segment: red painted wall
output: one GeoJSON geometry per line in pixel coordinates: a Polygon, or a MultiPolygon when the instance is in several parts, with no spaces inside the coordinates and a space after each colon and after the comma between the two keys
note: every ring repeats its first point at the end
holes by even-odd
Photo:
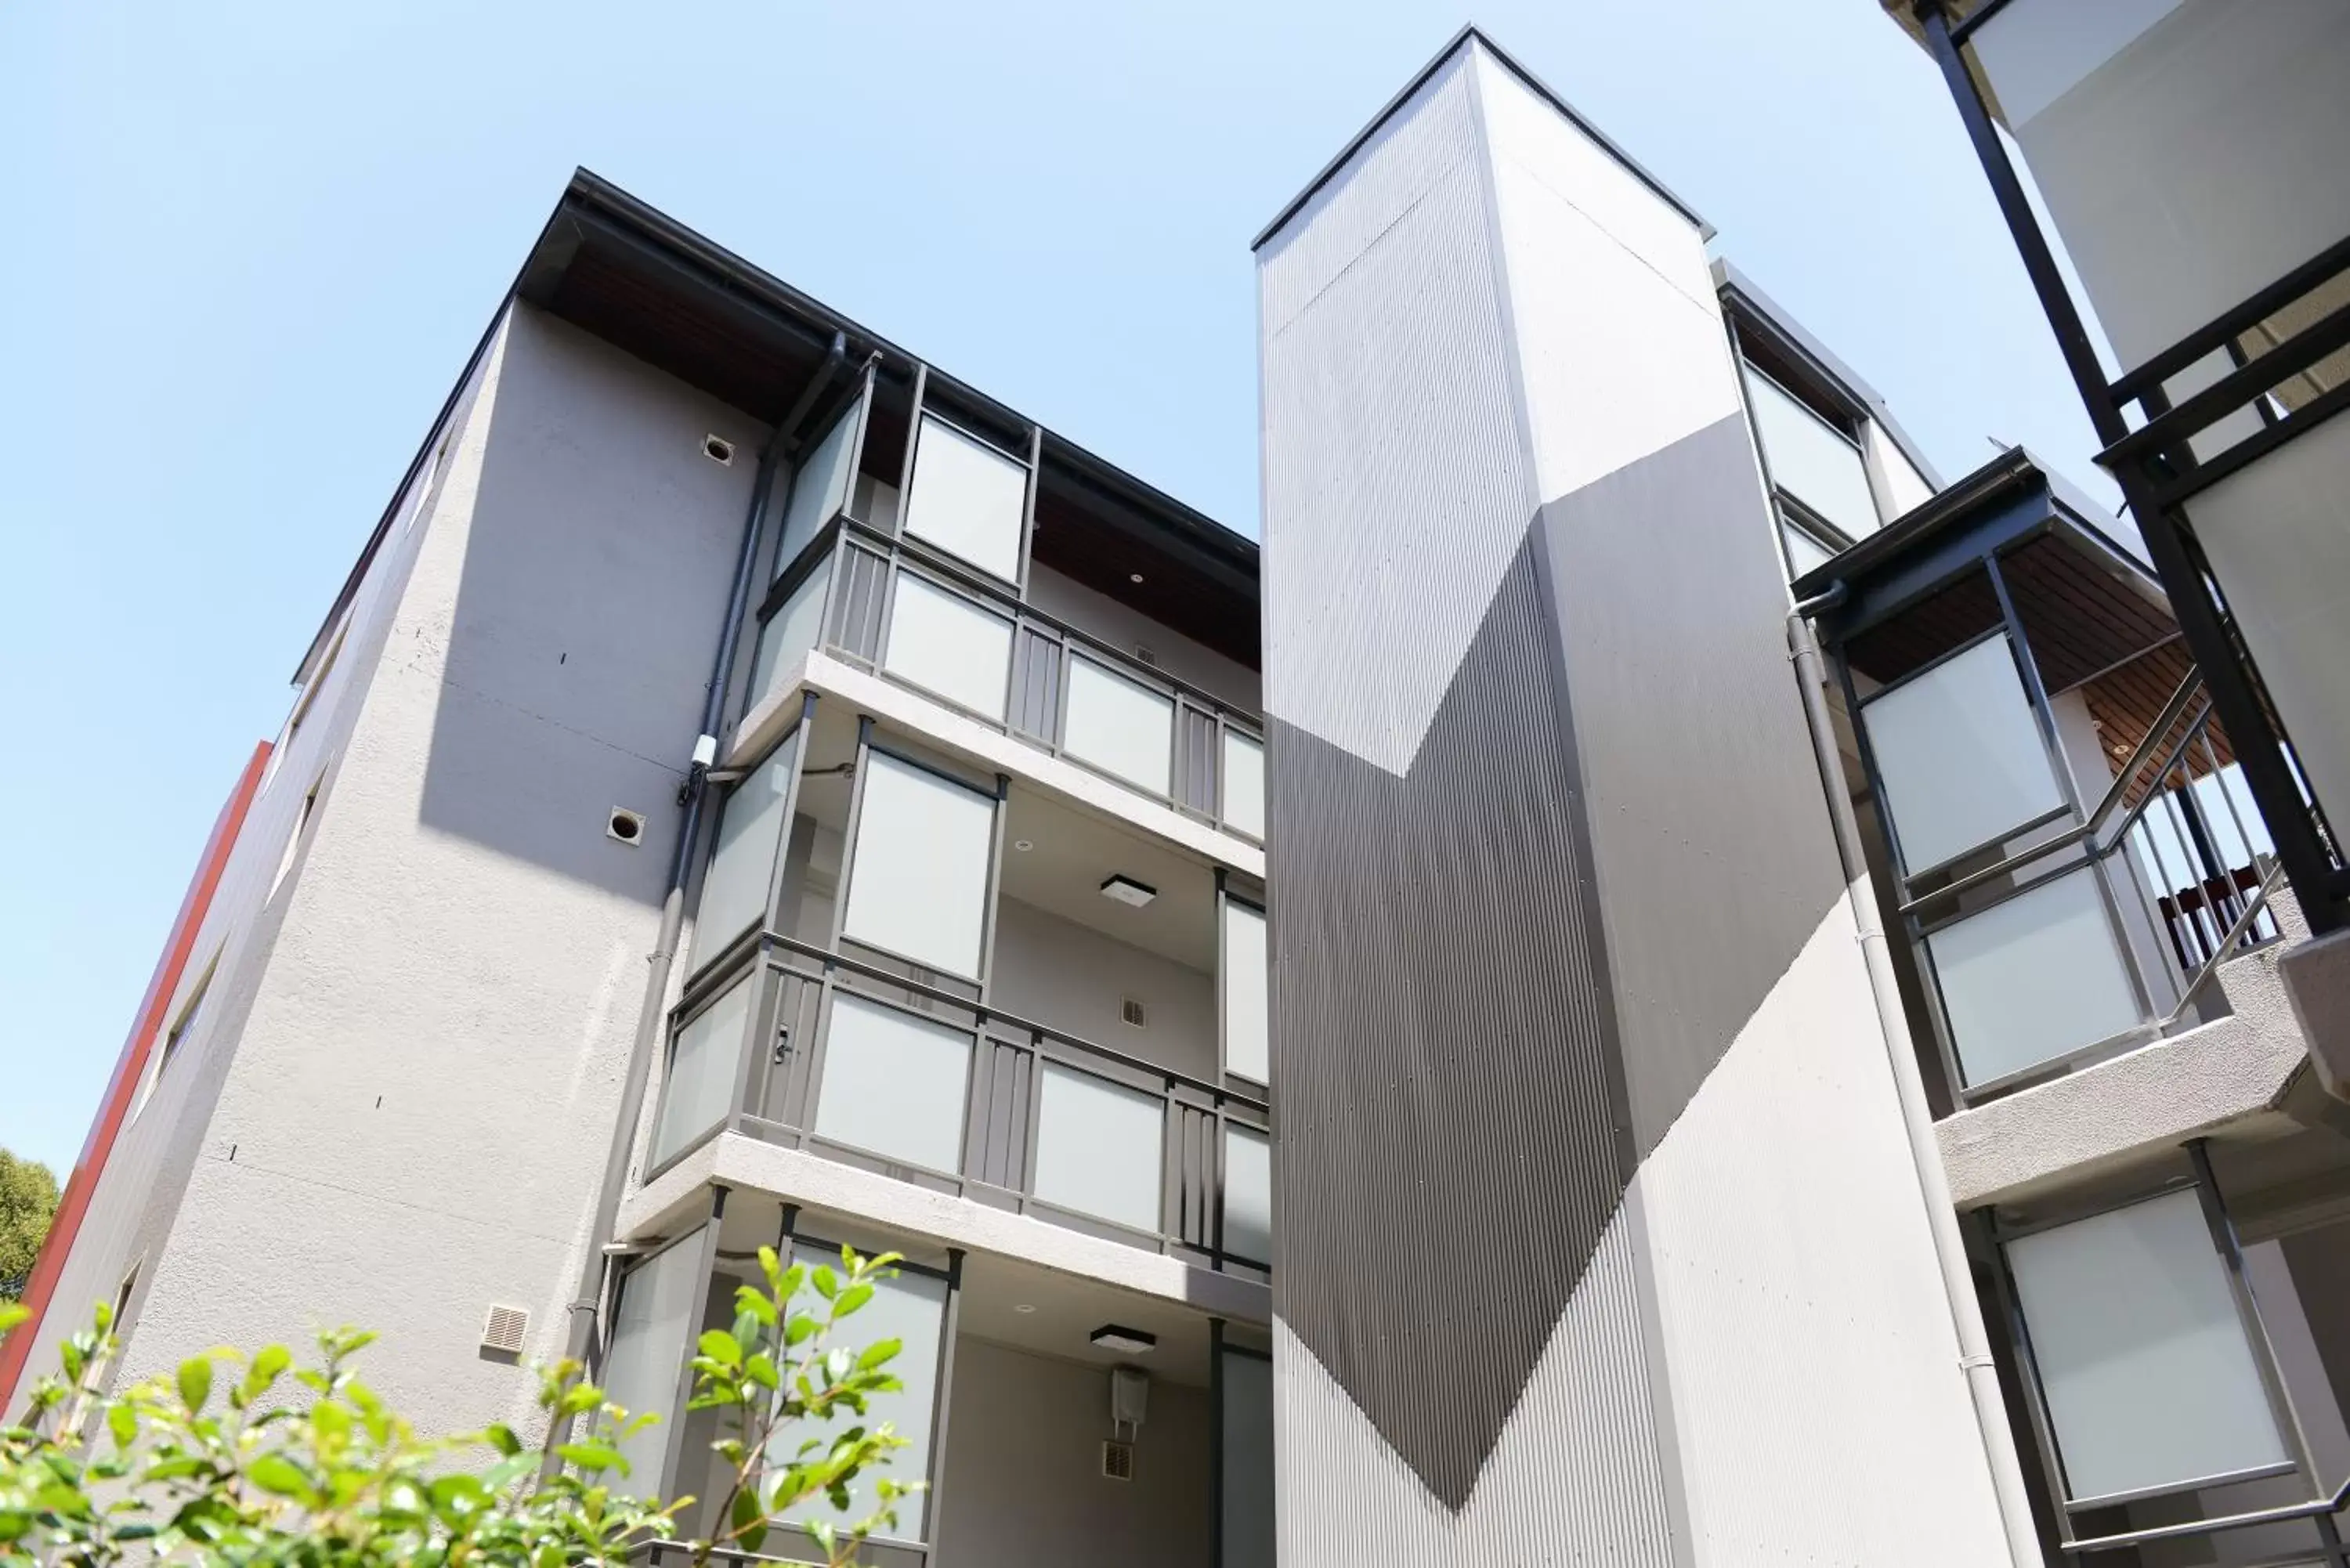
{"type": "Polygon", "coordinates": [[[62,1194],[54,1220],[30,1275],[23,1303],[35,1315],[0,1340],[0,1411],[9,1405],[34,1345],[47,1342],[46,1313],[64,1264],[161,1033],[164,1016],[189,961],[200,929],[261,782],[272,747],[259,742],[215,822],[85,1143],[62,1194]]]}

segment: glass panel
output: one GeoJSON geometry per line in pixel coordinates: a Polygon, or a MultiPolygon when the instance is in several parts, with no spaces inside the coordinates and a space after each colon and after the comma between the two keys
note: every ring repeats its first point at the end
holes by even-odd
{"type": "Polygon", "coordinates": [[[976,980],[981,964],[995,800],[887,754],[871,751],[851,868],[845,932],[855,940],[927,966],[976,980]]]}
{"type": "Polygon", "coordinates": [[[1986,1083],[2116,1035],[2144,1021],[2093,868],[2085,867],[1939,929],[1926,939],[1963,1076],[1970,1085],[1986,1083]]]}
{"type": "Polygon", "coordinates": [[[1885,693],[1863,701],[1862,713],[1905,867],[1914,874],[1983,846],[2065,804],[2006,637],[1999,635],[1885,693]]]}
{"type": "Polygon", "coordinates": [[[1004,715],[1013,631],[1012,622],[913,573],[901,571],[896,576],[889,634],[882,661],[884,669],[975,711],[1001,721],[1004,715]]]}
{"type": "Polygon", "coordinates": [[[1269,1138],[1264,1135],[1227,1123],[1225,1127],[1223,1217],[1223,1251],[1244,1260],[1268,1265],[1271,1262],[1273,1226],[1269,1138]]]}
{"type": "Polygon", "coordinates": [[[698,905],[688,973],[765,915],[776,857],[781,850],[787,794],[799,754],[796,734],[785,738],[724,800],[715,836],[715,847],[698,905]]]}
{"type": "Polygon", "coordinates": [[[2226,1276],[2193,1191],[2181,1191],[2022,1238],[2006,1249],[2070,1492],[2074,1501],[2137,1492],[2282,1463],[2288,1457],[2226,1276]]]}
{"type": "Polygon", "coordinates": [[[1170,785],[1174,704],[1170,698],[1082,657],[1075,657],[1070,665],[1063,751],[1157,794],[1166,794],[1170,785]]]}
{"type": "Polygon", "coordinates": [[[1223,820],[1227,826],[1262,839],[1264,834],[1264,773],[1263,746],[1258,742],[1231,730],[1223,731],[1222,759],[1223,820]]]}
{"type": "Polygon", "coordinates": [[[1792,524],[1782,523],[1782,533],[1788,558],[1790,581],[1799,577],[1833,558],[1833,553],[1803,530],[1792,524]]]}
{"type": "Polygon", "coordinates": [[[904,530],[1006,580],[1017,580],[1027,477],[1025,466],[928,414],[921,422],[904,530]]]}
{"type": "MultiPolygon", "coordinates": [[[[814,1440],[828,1443],[847,1428],[889,1422],[909,1445],[894,1451],[885,1469],[890,1480],[908,1484],[930,1480],[928,1465],[938,1394],[938,1375],[948,1291],[945,1281],[901,1270],[892,1277],[877,1282],[873,1297],[844,1321],[836,1345],[858,1352],[884,1339],[899,1338],[902,1348],[886,1366],[903,1385],[902,1390],[870,1397],[864,1415],[843,1409],[828,1422],[803,1421],[778,1429],[769,1450],[778,1465],[791,1463],[802,1444],[814,1440]]],[[[875,1473],[866,1473],[848,1482],[849,1506],[844,1512],[819,1496],[787,1511],[780,1517],[794,1523],[824,1519],[841,1525],[864,1518],[876,1507],[875,1473]]],[[[920,1542],[927,1532],[926,1492],[899,1501],[897,1528],[881,1532],[886,1538],[920,1542]]],[[[813,1265],[827,1261],[811,1246],[796,1248],[795,1260],[813,1265]]],[[[799,1550],[798,1546],[777,1541],[765,1547],[770,1552],[799,1550]]]]}
{"type": "Polygon", "coordinates": [[[1261,1083],[1269,1083],[1268,1042],[1269,996],[1267,938],[1264,912],[1253,907],[1228,898],[1223,903],[1221,962],[1222,985],[1224,1070],[1261,1083]]]}
{"type": "Polygon", "coordinates": [[[1222,1474],[1220,1534],[1222,1568],[1274,1568],[1275,1562],[1276,1514],[1274,1406],[1271,1361],[1228,1349],[1222,1354],[1221,1376],[1222,1474]]]}
{"type": "Polygon", "coordinates": [[[1974,35],[1971,46],[2121,366],[2140,363],[2350,234],[2350,182],[2341,178],[2340,151],[2350,140],[2350,8],[2332,0],[2234,3],[2220,0],[2028,0],[2003,7],[1974,35]]]}
{"type": "Polygon", "coordinates": [[[1861,449],[1802,403],[1751,368],[1744,372],[1753,419],[1773,483],[1856,540],[1876,530],[1879,524],[1861,449]]]}
{"type": "Polygon", "coordinates": [[[835,992],[814,1129],[818,1135],[845,1145],[949,1174],[960,1169],[972,1037],[949,1027],[846,992],[835,992]]]}
{"type": "Polygon", "coordinates": [[[820,641],[827,593],[833,570],[830,557],[818,564],[780,608],[762,626],[755,655],[751,692],[744,709],[746,713],[775,691],[802,658],[820,641]]]}
{"type": "Polygon", "coordinates": [[[785,510],[773,575],[781,576],[819,530],[844,506],[853,477],[853,447],[858,407],[851,405],[816,445],[807,451],[794,477],[785,510]]]}
{"type": "Polygon", "coordinates": [[[1157,1097],[1068,1067],[1047,1063],[1042,1068],[1034,1195],[1050,1202],[1155,1234],[1160,1231],[1164,1108],[1157,1097]]]}
{"type": "Polygon", "coordinates": [[[691,1146],[728,1116],[737,1081],[754,989],[747,974],[677,1031],[650,1156],[656,1165],[691,1146]]]}
{"type": "Polygon", "coordinates": [[[690,1335],[698,1326],[704,1283],[700,1272],[702,1230],[698,1228],[630,1271],[622,1280],[613,1313],[609,1346],[598,1382],[608,1400],[634,1415],[650,1412],[662,1418],[617,1444],[630,1470],[624,1489],[639,1496],[658,1496],[662,1491],[661,1464],[669,1435],[683,1413],[675,1408],[690,1335]]]}

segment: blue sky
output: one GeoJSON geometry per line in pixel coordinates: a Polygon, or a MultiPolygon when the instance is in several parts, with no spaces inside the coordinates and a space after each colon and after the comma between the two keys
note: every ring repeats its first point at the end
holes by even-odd
{"type": "MultiPolygon", "coordinates": [[[[69,1167],[214,813],[255,742],[278,730],[295,663],[571,168],[579,163],[1206,512],[1253,534],[1257,497],[1251,236],[1465,19],[1451,5],[1205,0],[1185,6],[724,4],[159,4],[16,5],[0,10],[0,173],[12,243],[0,251],[0,531],[11,556],[0,622],[1,818],[13,826],[0,922],[0,1147],[69,1167]]],[[[1936,74],[1872,0],[1492,1],[1475,20],[1715,223],[1723,252],[1879,389],[1948,478],[2019,439],[2085,481],[2092,437],[1936,74]]]]}

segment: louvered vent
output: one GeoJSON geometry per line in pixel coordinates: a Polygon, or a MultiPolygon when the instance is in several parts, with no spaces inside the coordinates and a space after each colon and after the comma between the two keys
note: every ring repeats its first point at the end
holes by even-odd
{"type": "Polygon", "coordinates": [[[1116,1440],[1105,1440],[1102,1445],[1101,1470],[1104,1478],[1120,1481],[1130,1481],[1134,1477],[1135,1458],[1133,1445],[1129,1442],[1116,1440]]]}
{"type": "Polygon", "coordinates": [[[1154,650],[1144,645],[1136,645],[1133,650],[1136,660],[1144,666],[1155,669],[1159,667],[1159,659],[1154,650]]]}
{"type": "Polygon", "coordinates": [[[1139,1028],[1147,1027],[1147,1012],[1143,1002],[1131,998],[1121,998],[1121,1020],[1126,1024],[1139,1028]]]}
{"type": "Polygon", "coordinates": [[[494,1352],[518,1355],[524,1348],[529,1324],[529,1314],[523,1309],[505,1305],[492,1305],[488,1310],[482,1335],[482,1348],[494,1352]]]}

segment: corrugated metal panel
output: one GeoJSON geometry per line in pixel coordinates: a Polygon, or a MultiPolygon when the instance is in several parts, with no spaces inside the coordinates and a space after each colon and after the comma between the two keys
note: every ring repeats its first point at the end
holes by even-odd
{"type": "Polygon", "coordinates": [[[889,580],[887,560],[870,551],[852,546],[837,566],[843,579],[833,587],[832,626],[829,643],[868,660],[879,659],[884,596],[889,580]]]}
{"type": "Polygon", "coordinates": [[[1186,704],[1178,708],[1174,742],[1174,798],[1179,805],[1204,813],[1212,813],[1216,804],[1218,730],[1212,715],[1186,704]]]}
{"type": "Polygon", "coordinates": [[[1055,639],[1024,623],[1019,629],[1014,650],[1008,721],[1014,730],[1049,742],[1055,739],[1058,719],[1062,644],[1055,639]]]}
{"type": "Polygon", "coordinates": [[[1283,1560],[1294,1565],[1413,1555],[1523,1563],[1588,1546],[1594,1562],[1666,1563],[1670,1552],[1627,1239],[1608,1228],[1630,1166],[1618,1137],[1620,1098],[1569,726],[1531,528],[1538,500],[1523,437],[1467,55],[1436,74],[1262,255],[1268,691],[1274,759],[1270,801],[1278,1140],[1275,1166],[1283,1560]],[[1474,1260],[1500,1268],[1498,1286],[1464,1303],[1457,1287],[1474,1260]]]}

